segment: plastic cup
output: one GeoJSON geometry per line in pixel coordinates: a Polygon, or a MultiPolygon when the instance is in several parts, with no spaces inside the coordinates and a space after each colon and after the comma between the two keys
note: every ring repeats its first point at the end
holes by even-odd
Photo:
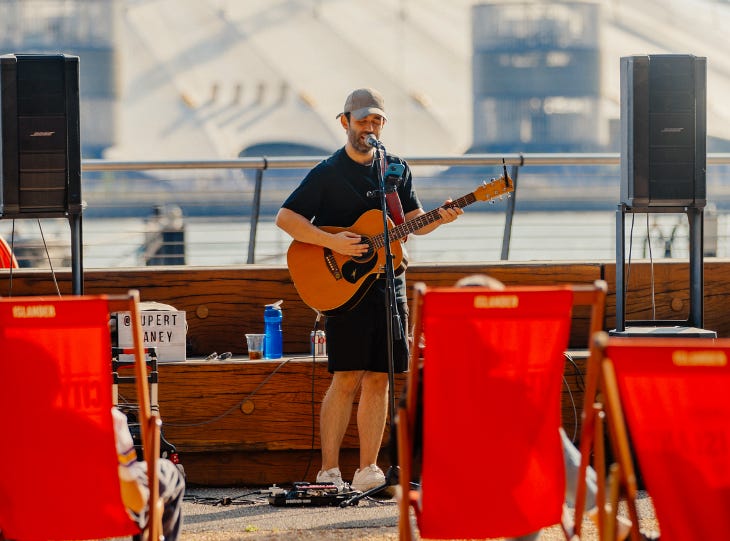
{"type": "Polygon", "coordinates": [[[246,334],[247,345],[249,357],[250,360],[263,359],[264,334],[246,334]]]}

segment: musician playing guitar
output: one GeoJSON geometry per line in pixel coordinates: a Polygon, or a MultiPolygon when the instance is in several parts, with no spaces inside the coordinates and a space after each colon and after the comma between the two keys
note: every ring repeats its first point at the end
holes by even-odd
{"type": "MultiPolygon", "coordinates": [[[[360,390],[357,423],[360,442],[360,463],[352,482],[352,489],[364,491],[384,483],[385,477],[377,462],[387,416],[388,372],[386,305],[386,286],[380,261],[372,256],[377,247],[353,225],[370,210],[378,213],[378,229],[382,234],[382,218],[379,195],[369,194],[379,189],[379,175],[375,148],[368,143],[369,135],[377,141],[386,122],[383,96],[374,89],[362,88],[354,91],[347,97],[343,111],[337,116],[347,136],[345,146],[313,168],[284,203],[276,218],[276,224],[293,238],[304,264],[313,259],[325,266],[328,280],[312,289],[335,289],[334,283],[352,284],[356,292],[350,302],[340,304],[337,311],[320,310],[326,313],[325,328],[327,338],[328,368],[333,375],[332,383],[323,400],[320,415],[322,463],[316,482],[333,482],[340,487],[345,486],[339,467],[339,450],[349,422],[356,393],[360,390]],[[339,265],[343,259],[366,260],[363,265],[339,265]]],[[[395,156],[387,155],[388,163],[401,163],[404,167],[397,189],[406,222],[425,214],[412,184],[411,172],[406,163],[395,156]]],[[[412,233],[425,234],[442,224],[455,220],[463,211],[459,206],[438,208],[432,219],[412,233]]],[[[408,333],[405,273],[401,272],[396,278],[396,298],[405,337],[408,333]]],[[[393,350],[395,373],[407,370],[407,347],[403,341],[396,341],[393,350]]],[[[290,256],[289,267],[293,277],[296,263],[290,256]]]]}

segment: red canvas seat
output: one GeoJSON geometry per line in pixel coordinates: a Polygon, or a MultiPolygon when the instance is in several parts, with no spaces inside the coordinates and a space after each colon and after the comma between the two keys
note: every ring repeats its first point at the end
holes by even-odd
{"type": "Polygon", "coordinates": [[[401,470],[401,539],[410,539],[409,503],[415,508],[420,537],[440,539],[485,538],[523,535],[561,522],[565,488],[565,473],[559,430],[561,423],[561,390],[565,351],[568,344],[574,304],[594,304],[593,318],[601,325],[605,288],[594,286],[519,287],[494,290],[481,287],[427,288],[416,287],[412,313],[415,343],[424,341],[422,365],[423,388],[422,409],[423,435],[420,491],[410,490],[414,429],[420,405],[416,397],[419,361],[413,352],[408,379],[406,405],[398,411],[399,459],[401,470]]]}
{"type": "MultiPolygon", "coordinates": [[[[730,538],[730,339],[610,338],[603,334],[595,341],[601,368],[601,382],[610,438],[619,467],[621,495],[626,497],[632,516],[636,516],[636,493],[635,468],[630,455],[633,450],[648,493],[652,498],[663,541],[688,540],[718,541],[730,538]]],[[[632,530],[632,539],[641,539],[638,526],[632,530]]]]}
{"type": "MultiPolygon", "coordinates": [[[[0,447],[0,528],[5,538],[22,540],[95,539],[138,534],[140,529],[129,517],[122,502],[112,415],[111,347],[109,321],[111,311],[131,311],[138,322],[137,292],[125,297],[83,296],[56,298],[22,297],[0,300],[0,428],[4,443],[0,447]]],[[[143,434],[149,468],[149,486],[153,488],[150,501],[157,501],[157,472],[154,440],[159,437],[158,419],[151,415],[146,385],[138,385],[143,434]]],[[[159,505],[153,505],[150,514],[150,539],[158,539],[159,505]]],[[[138,333],[135,350],[139,370],[145,370],[138,333]]]]}

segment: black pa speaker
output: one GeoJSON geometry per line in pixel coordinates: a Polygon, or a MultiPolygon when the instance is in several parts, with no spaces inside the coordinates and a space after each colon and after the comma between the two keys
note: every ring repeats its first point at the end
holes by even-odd
{"type": "Polygon", "coordinates": [[[704,207],[706,203],[706,58],[689,55],[646,55],[620,58],[621,106],[621,202],[630,207],[704,207]]]}
{"type": "Polygon", "coordinates": [[[81,165],[79,97],[79,57],[61,54],[7,54],[0,57],[0,218],[50,217],[81,213],[81,165]]]}

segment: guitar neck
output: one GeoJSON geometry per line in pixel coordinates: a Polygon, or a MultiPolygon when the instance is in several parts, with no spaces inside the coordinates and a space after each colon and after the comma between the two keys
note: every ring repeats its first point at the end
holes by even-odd
{"type": "MultiPolygon", "coordinates": [[[[477,201],[474,193],[470,193],[447,204],[423,214],[394,227],[389,230],[390,241],[403,239],[415,231],[440,219],[439,208],[463,208],[477,201]]],[[[382,233],[372,238],[373,245],[377,249],[383,247],[385,243],[384,234],[382,233]]]]}

